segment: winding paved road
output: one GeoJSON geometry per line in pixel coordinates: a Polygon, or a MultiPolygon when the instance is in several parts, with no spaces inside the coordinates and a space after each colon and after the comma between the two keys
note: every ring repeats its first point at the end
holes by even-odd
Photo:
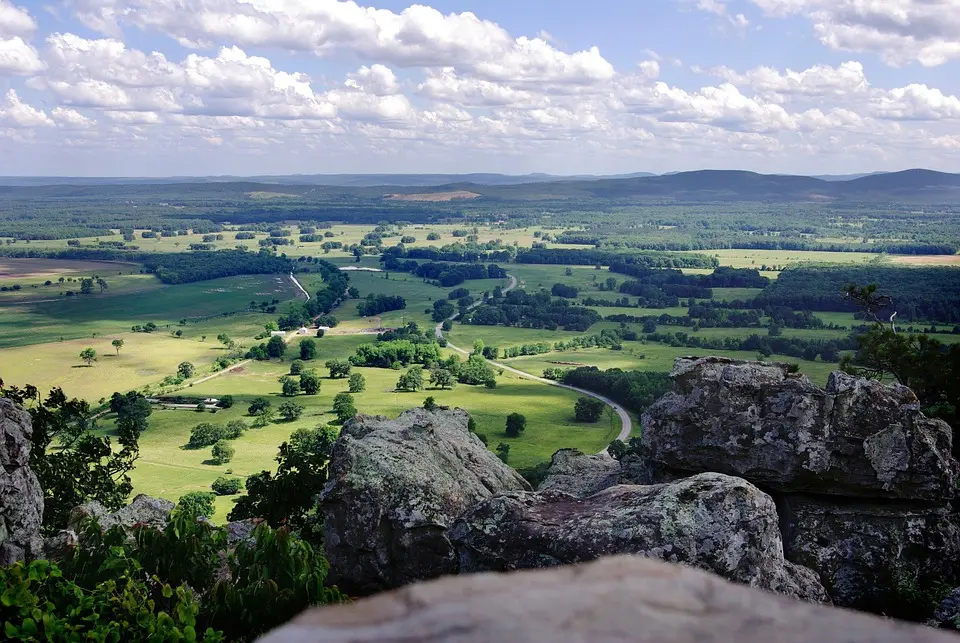
{"type": "MultiPolygon", "coordinates": [[[[487,362],[499,368],[517,375],[523,378],[577,392],[600,400],[615,410],[621,419],[622,429],[616,439],[626,442],[632,430],[632,421],[628,413],[622,406],[610,399],[597,393],[533,375],[496,361],[487,359],[487,362]]],[[[502,291],[506,293],[517,287],[517,279],[512,275],[507,274],[511,283],[502,291]]],[[[469,351],[455,345],[448,340],[448,347],[464,355],[470,355],[469,351]]],[[[435,327],[435,333],[438,338],[443,338],[442,322],[435,327]]],[[[482,304],[482,299],[471,305],[468,309],[472,309],[482,304]]],[[[454,322],[459,316],[458,312],[447,319],[454,322]]],[[[600,452],[605,454],[607,448],[600,452]]]]}

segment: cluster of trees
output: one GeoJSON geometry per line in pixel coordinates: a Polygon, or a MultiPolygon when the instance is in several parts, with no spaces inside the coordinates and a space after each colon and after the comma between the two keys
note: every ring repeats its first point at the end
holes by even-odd
{"type": "Polygon", "coordinates": [[[234,440],[239,438],[246,432],[247,428],[246,424],[240,420],[234,420],[226,424],[201,423],[191,429],[190,436],[186,448],[194,450],[212,446],[223,440],[234,440]]]}
{"type": "Polygon", "coordinates": [[[720,262],[715,258],[698,254],[650,252],[621,253],[601,250],[532,248],[518,250],[515,260],[517,263],[532,264],[592,265],[629,264],[651,268],[717,268],[720,262]]]}
{"type": "Polygon", "coordinates": [[[775,336],[753,334],[746,338],[724,337],[704,337],[684,332],[675,333],[653,333],[646,336],[647,341],[661,343],[669,346],[713,350],[738,351],[752,351],[763,357],[768,357],[774,354],[783,355],[814,361],[818,356],[825,362],[834,363],[840,360],[842,351],[857,349],[856,334],[846,338],[830,340],[790,338],[775,336]]]}
{"type": "Polygon", "coordinates": [[[557,379],[568,385],[595,392],[613,399],[628,409],[640,413],[663,395],[670,391],[672,384],[668,373],[656,372],[624,371],[620,369],[611,369],[604,371],[592,366],[563,371],[560,375],[556,374],[549,379],[557,379]]]}
{"type": "Polygon", "coordinates": [[[271,359],[282,359],[287,351],[287,345],[283,337],[276,336],[271,338],[268,342],[252,346],[245,355],[245,359],[254,359],[260,361],[267,361],[271,359]]]}
{"type": "Polygon", "coordinates": [[[141,259],[146,271],[154,274],[165,284],[182,284],[238,275],[255,274],[278,274],[292,272],[292,263],[285,258],[263,251],[255,253],[237,250],[225,250],[216,252],[166,253],[151,254],[141,259]]]}
{"type": "Polygon", "coordinates": [[[462,317],[462,323],[477,325],[502,325],[529,328],[561,329],[579,331],[585,331],[593,324],[601,321],[601,316],[594,310],[580,306],[572,305],[563,298],[553,299],[548,291],[540,291],[532,295],[520,290],[514,290],[501,297],[495,296],[462,317]]]}
{"type": "Polygon", "coordinates": [[[401,296],[397,295],[393,296],[381,294],[368,294],[366,298],[359,303],[357,308],[358,314],[362,317],[372,316],[395,310],[401,310],[406,308],[406,300],[401,296]]]}
{"type": "Polygon", "coordinates": [[[442,287],[450,287],[459,285],[468,280],[487,279],[501,279],[506,278],[506,271],[496,264],[464,263],[431,262],[422,264],[415,260],[401,260],[392,255],[386,255],[383,258],[385,270],[410,273],[431,281],[442,287]]]}
{"type": "Polygon", "coordinates": [[[398,369],[413,364],[426,364],[438,362],[440,358],[440,346],[434,342],[415,343],[409,339],[398,339],[394,340],[379,340],[372,344],[359,345],[354,355],[350,357],[350,363],[355,366],[361,366],[398,369]]]}
{"type": "Polygon", "coordinates": [[[573,286],[560,283],[552,285],[551,293],[553,296],[570,299],[576,299],[579,295],[579,289],[573,286]]]}
{"type": "Polygon", "coordinates": [[[886,320],[895,312],[899,321],[925,320],[949,323],[960,322],[960,269],[944,267],[901,267],[870,264],[841,266],[800,266],[788,268],[757,297],[755,303],[760,307],[777,306],[798,310],[853,312],[857,310],[857,303],[843,292],[849,284],[860,283],[880,284],[888,300],[883,308],[875,312],[886,320]]]}
{"type": "Polygon", "coordinates": [[[413,259],[426,260],[434,262],[459,262],[474,263],[490,261],[509,262],[513,260],[516,252],[515,248],[495,242],[489,242],[484,244],[472,243],[465,244],[461,243],[446,245],[440,248],[432,247],[408,248],[400,245],[385,249],[381,258],[386,269],[394,270],[411,271],[392,267],[394,261],[402,259],[413,259]]]}

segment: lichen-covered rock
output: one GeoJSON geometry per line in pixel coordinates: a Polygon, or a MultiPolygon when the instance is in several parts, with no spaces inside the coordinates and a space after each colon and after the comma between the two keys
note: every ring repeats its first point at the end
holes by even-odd
{"type": "Polygon", "coordinates": [[[621,472],[620,463],[606,453],[595,455],[586,455],[576,449],[561,449],[553,455],[550,466],[543,481],[538,487],[538,491],[561,491],[577,497],[586,497],[618,484],[621,472]]]}
{"type": "Polygon", "coordinates": [[[531,489],[528,483],[487,449],[468,429],[469,416],[462,410],[435,410],[413,409],[393,420],[383,417],[358,416],[345,424],[334,448],[329,468],[330,481],[322,494],[319,509],[324,522],[325,551],[331,566],[331,581],[352,594],[366,594],[457,571],[457,557],[445,532],[455,519],[474,504],[498,492],[531,489]]]}
{"type": "Polygon", "coordinates": [[[960,570],[960,526],[948,507],[926,507],[915,504],[881,504],[834,502],[829,498],[789,496],[781,506],[788,514],[789,524],[785,546],[787,558],[817,572],[836,605],[888,614],[903,614],[905,596],[933,588],[948,579],[956,579],[960,570]]]}
{"type": "Polygon", "coordinates": [[[643,443],[654,461],[670,469],[691,472],[715,471],[743,477],[755,483],[782,491],[890,499],[941,501],[953,498],[959,469],[951,454],[952,436],[948,424],[924,417],[914,394],[904,386],[888,386],[835,371],[823,390],[801,375],[792,374],[785,365],[710,357],[701,359],[678,358],[673,371],[674,389],[649,408],[643,417],[643,443]]]}
{"type": "Polygon", "coordinates": [[[30,560],[43,555],[43,542],[39,534],[43,516],[43,493],[36,476],[30,468],[30,454],[33,429],[30,416],[9,399],[0,399],[0,473],[0,566],[6,566],[19,561],[30,560]]]}
{"type": "Polygon", "coordinates": [[[739,586],[697,570],[637,557],[609,558],[586,565],[515,573],[454,576],[346,604],[312,609],[261,639],[261,643],[464,643],[694,643],[957,643],[953,634],[845,610],[791,600],[770,593],[739,586]]]}
{"type": "Polygon", "coordinates": [[[462,572],[505,571],[578,563],[616,554],[637,554],[698,567],[741,583],[816,602],[829,600],[814,572],[785,560],[776,510],[772,498],[742,479],[709,473],[668,484],[648,486],[619,485],[582,500],[560,492],[500,494],[480,503],[454,524],[449,533],[460,555],[460,568],[462,572]]]}
{"type": "Polygon", "coordinates": [[[131,504],[115,512],[110,512],[100,503],[96,501],[88,502],[73,509],[68,518],[68,528],[80,532],[86,519],[94,519],[104,531],[118,525],[128,529],[138,524],[160,529],[165,527],[176,504],[168,500],[153,498],[143,494],[136,496],[131,504]]]}

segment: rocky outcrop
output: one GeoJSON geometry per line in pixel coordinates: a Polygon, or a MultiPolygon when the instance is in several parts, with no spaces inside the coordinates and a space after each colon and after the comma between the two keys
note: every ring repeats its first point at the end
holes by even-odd
{"type": "Polygon", "coordinates": [[[941,602],[936,611],[934,617],[932,624],[939,628],[956,631],[960,629],[960,588],[954,588],[941,602]]]}
{"type": "Polygon", "coordinates": [[[888,614],[902,614],[904,594],[933,587],[957,574],[960,550],[960,531],[949,507],[891,503],[881,504],[860,502],[843,504],[817,497],[790,496],[786,498],[780,508],[788,514],[790,523],[786,546],[789,559],[819,572],[835,603],[842,606],[888,614]]]}
{"type": "Polygon", "coordinates": [[[393,420],[383,417],[358,416],[345,424],[333,451],[329,469],[330,480],[321,497],[319,509],[323,519],[326,554],[331,566],[331,580],[350,594],[365,594],[456,572],[459,560],[445,532],[455,519],[477,503],[499,492],[529,490],[529,484],[488,450],[467,428],[469,417],[463,410],[435,410],[413,409],[393,420]]]}
{"type": "Polygon", "coordinates": [[[101,503],[94,501],[86,503],[73,509],[68,518],[68,528],[78,532],[82,531],[83,523],[88,519],[94,519],[104,531],[118,525],[128,529],[138,524],[160,529],[165,527],[176,504],[168,500],[153,498],[143,494],[136,496],[131,504],[115,512],[109,512],[101,503]]]}
{"type": "Polygon", "coordinates": [[[784,560],[776,509],[770,497],[742,479],[709,473],[668,484],[652,486],[620,485],[581,500],[560,492],[500,494],[480,503],[454,524],[449,534],[460,554],[461,572],[504,571],[571,564],[617,554],[637,554],[698,567],[737,582],[804,599],[826,602],[826,592],[813,572],[784,560]]]}
{"type": "Polygon", "coordinates": [[[771,492],[777,503],[787,559],[816,570],[836,605],[900,615],[907,596],[931,591],[935,585],[960,575],[960,523],[951,507],[959,468],[951,454],[952,431],[943,421],[925,418],[913,393],[903,386],[888,386],[835,371],[823,390],[783,365],[716,358],[678,358],[672,375],[675,390],[650,407],[643,417],[642,465],[636,468],[655,477],[713,471],[740,476],[771,492]]]}
{"type": "Polygon", "coordinates": [[[738,642],[743,643],[956,643],[954,635],[853,612],[796,601],[728,582],[701,571],[638,557],[616,557],[581,566],[514,573],[459,576],[417,585],[356,602],[310,610],[287,625],[261,638],[261,643],[394,643],[406,642],[453,643],[523,642],[528,643],[634,643],[738,642]]]}
{"type": "Polygon", "coordinates": [[[35,558],[43,555],[43,542],[40,536],[44,505],[43,494],[36,476],[30,468],[30,454],[33,431],[30,415],[7,399],[0,399],[0,488],[0,567],[35,558]]]}
{"type": "Polygon", "coordinates": [[[613,486],[619,483],[621,471],[620,463],[606,453],[595,455],[586,455],[576,449],[561,449],[553,455],[550,466],[543,481],[538,487],[538,491],[559,491],[578,497],[586,497],[613,486]]]}
{"type": "Polygon", "coordinates": [[[654,403],[643,416],[643,441],[654,461],[673,469],[689,472],[715,471],[743,477],[759,485],[782,491],[857,497],[934,501],[953,498],[959,468],[951,456],[951,429],[945,422],[924,417],[914,394],[904,386],[888,386],[835,371],[824,390],[814,385],[804,376],[790,373],[786,365],[713,358],[699,359],[678,359],[672,374],[675,390],[654,403]]]}

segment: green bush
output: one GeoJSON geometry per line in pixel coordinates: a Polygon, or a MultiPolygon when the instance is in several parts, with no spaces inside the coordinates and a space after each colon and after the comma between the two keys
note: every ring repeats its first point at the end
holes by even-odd
{"type": "Polygon", "coordinates": [[[237,495],[243,487],[243,481],[238,478],[227,478],[223,476],[220,476],[210,485],[214,493],[219,496],[237,495]]]}
{"type": "Polygon", "coordinates": [[[182,585],[174,589],[154,576],[148,582],[142,579],[142,574],[124,572],[89,588],[82,587],[66,577],[57,566],[47,561],[39,560],[26,565],[19,563],[0,570],[0,584],[4,589],[0,603],[0,619],[4,624],[4,639],[26,641],[198,641],[213,643],[224,641],[222,634],[209,628],[200,636],[196,629],[199,606],[189,589],[182,585]]]}

